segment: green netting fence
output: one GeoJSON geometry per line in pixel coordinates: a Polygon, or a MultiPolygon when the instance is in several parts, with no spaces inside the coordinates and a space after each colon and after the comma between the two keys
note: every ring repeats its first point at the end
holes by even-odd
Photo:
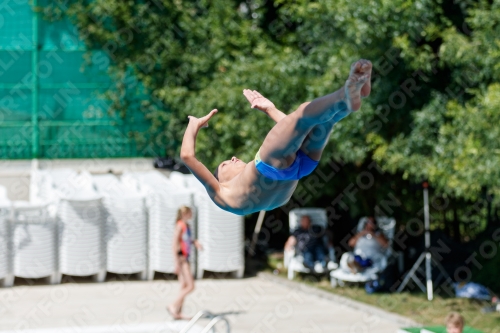
{"type": "Polygon", "coordinates": [[[100,51],[87,52],[74,26],[67,20],[51,22],[45,20],[32,9],[37,1],[17,0],[15,1],[4,1],[0,7],[0,159],[61,158],[130,157],[155,155],[155,151],[140,146],[131,136],[131,132],[144,132],[150,127],[140,110],[131,110],[125,120],[109,112],[109,102],[101,95],[110,88],[111,80],[107,73],[109,62],[105,54],[100,51]]]}

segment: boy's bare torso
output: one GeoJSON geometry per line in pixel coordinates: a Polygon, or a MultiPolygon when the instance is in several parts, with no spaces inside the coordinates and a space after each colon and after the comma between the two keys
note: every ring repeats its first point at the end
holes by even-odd
{"type": "Polygon", "coordinates": [[[255,166],[255,162],[251,161],[246,166],[244,170],[230,181],[221,185],[219,193],[208,193],[213,201],[220,207],[231,212],[239,215],[243,215],[262,210],[270,210],[283,205],[289,201],[298,183],[298,180],[279,181],[270,179],[263,176],[258,172],[255,166]]]}

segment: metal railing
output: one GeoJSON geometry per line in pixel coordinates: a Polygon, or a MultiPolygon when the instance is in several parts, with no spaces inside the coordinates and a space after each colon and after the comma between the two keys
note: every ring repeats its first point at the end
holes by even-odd
{"type": "Polygon", "coordinates": [[[196,322],[203,318],[208,318],[212,320],[208,323],[208,324],[202,331],[202,333],[208,333],[215,325],[217,323],[220,321],[224,321],[226,325],[226,333],[230,333],[230,325],[227,319],[222,315],[215,315],[211,313],[208,311],[199,311],[183,328],[179,333],[186,333],[194,326],[196,322]]]}
{"type": "Polygon", "coordinates": [[[230,333],[230,327],[229,323],[225,317],[223,316],[217,316],[211,320],[207,326],[203,329],[201,333],[208,333],[210,329],[212,329],[216,323],[220,321],[224,321],[226,325],[226,333],[230,333]]]}

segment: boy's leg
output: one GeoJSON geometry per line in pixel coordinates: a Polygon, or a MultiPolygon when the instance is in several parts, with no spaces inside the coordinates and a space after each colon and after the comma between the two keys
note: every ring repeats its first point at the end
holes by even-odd
{"type": "Polygon", "coordinates": [[[336,92],[308,103],[303,103],[298,109],[281,120],[273,127],[266,137],[260,149],[260,157],[263,162],[279,169],[284,169],[290,166],[294,161],[296,156],[295,153],[299,150],[307,136],[314,127],[332,118],[340,110],[346,110],[347,106],[343,99],[344,94],[342,88],[336,92]]]}
{"type": "Polygon", "coordinates": [[[340,111],[330,120],[324,123],[319,124],[314,127],[309,133],[305,139],[300,149],[312,159],[316,161],[320,160],[322,153],[328,141],[334,125],[347,116],[353,112],[349,111],[340,111]]]}
{"type": "MultiPolygon", "coordinates": [[[[316,161],[320,160],[323,151],[329,139],[333,126],[353,112],[349,109],[338,111],[329,121],[317,125],[313,128],[304,141],[300,149],[312,159],[316,161]]],[[[348,92],[352,97],[350,103],[360,105],[361,97],[366,97],[369,95],[371,88],[370,84],[371,68],[371,63],[367,62],[365,68],[368,75],[367,83],[361,88],[360,93],[356,92],[357,88],[355,84],[349,86],[349,79],[346,85],[350,91],[348,92]]],[[[351,68],[351,77],[355,68],[351,68]]]]}
{"type": "Polygon", "coordinates": [[[330,120],[339,112],[344,112],[348,110],[357,110],[360,106],[361,91],[368,84],[371,72],[371,63],[365,60],[361,60],[352,65],[350,76],[346,82],[346,86],[333,93],[323,97],[316,99],[309,103],[304,103],[294,112],[288,115],[276,124],[267,135],[260,150],[260,157],[263,162],[277,168],[283,169],[288,167],[292,164],[296,157],[295,153],[299,150],[308,134],[315,126],[330,120]]]}
{"type": "Polygon", "coordinates": [[[302,105],[296,111],[288,115],[277,123],[268,133],[260,149],[260,157],[263,162],[267,164],[280,169],[284,169],[290,166],[294,161],[296,156],[295,154],[310,131],[315,125],[301,117],[302,112],[305,107],[306,106],[302,105]]]}

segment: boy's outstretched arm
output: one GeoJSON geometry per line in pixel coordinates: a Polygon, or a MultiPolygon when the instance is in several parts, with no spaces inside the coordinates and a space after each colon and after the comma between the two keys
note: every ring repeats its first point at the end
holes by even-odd
{"type": "Polygon", "coordinates": [[[181,159],[184,163],[191,171],[195,176],[206,188],[209,193],[214,195],[219,192],[220,188],[219,182],[217,180],[213,175],[195,156],[195,152],[196,138],[199,130],[204,127],[208,127],[208,122],[210,119],[218,110],[214,109],[207,115],[201,118],[197,118],[189,115],[189,123],[187,127],[183,138],[180,155],[181,159]]]}
{"type": "Polygon", "coordinates": [[[243,92],[244,95],[251,104],[251,108],[255,108],[263,112],[267,115],[273,120],[277,123],[282,119],[286,117],[286,114],[276,108],[274,104],[270,100],[266,98],[257,91],[255,90],[244,89],[243,92]]]}

